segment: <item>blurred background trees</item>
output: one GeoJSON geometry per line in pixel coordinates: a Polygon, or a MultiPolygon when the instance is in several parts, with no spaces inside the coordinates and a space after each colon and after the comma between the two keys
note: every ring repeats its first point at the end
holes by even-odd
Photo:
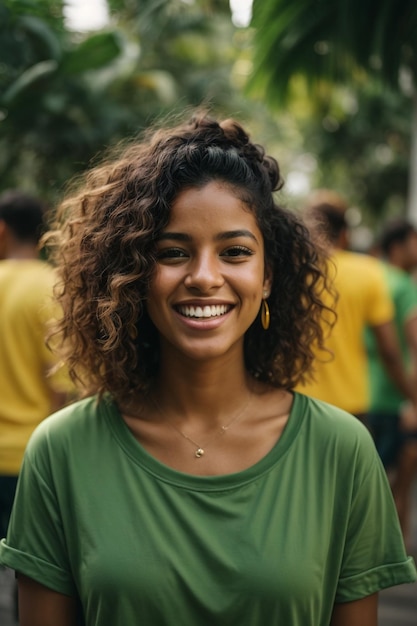
{"type": "Polygon", "coordinates": [[[162,114],[213,101],[218,108],[239,109],[237,93],[230,82],[230,72],[237,55],[232,43],[234,31],[228,5],[224,2],[207,2],[186,3],[179,0],[108,0],[110,22],[99,32],[72,33],[64,18],[64,2],[60,0],[5,0],[0,6],[0,182],[2,188],[23,185],[51,198],[60,193],[63,185],[73,174],[84,169],[98,152],[124,138],[135,134],[162,114]]]}
{"type": "Polygon", "coordinates": [[[236,56],[233,40],[234,29],[228,4],[224,2],[141,1],[109,0],[110,22],[99,32],[72,33],[64,18],[64,2],[60,0],[7,0],[0,5],[0,187],[21,186],[40,192],[53,200],[69,177],[85,168],[98,152],[124,138],[138,133],[154,119],[166,113],[214,101],[217,108],[240,108],[230,81],[230,72],[236,56]]]}
{"type": "Polygon", "coordinates": [[[23,186],[51,198],[71,174],[84,167],[99,145],[103,145],[126,125],[126,112],[107,96],[108,87],[100,79],[101,73],[123,54],[123,42],[116,32],[105,32],[77,39],[65,27],[62,2],[58,0],[6,0],[0,10],[0,56],[1,60],[0,85],[0,166],[2,187],[23,186]]]}
{"type": "MultiPolygon", "coordinates": [[[[0,0],[0,188],[19,186],[41,194],[53,204],[59,198],[68,179],[86,168],[98,153],[126,137],[132,137],[158,117],[206,103],[214,112],[239,117],[279,160],[286,183],[286,202],[297,208],[311,187],[324,186],[338,189],[361,211],[364,223],[375,229],[380,217],[406,212],[407,196],[413,197],[412,181],[417,181],[417,174],[410,176],[410,156],[417,148],[412,142],[416,94],[417,5],[414,0],[296,0],[254,0],[252,23],[248,26],[232,16],[228,0],[107,0],[108,21],[98,30],[73,31],[65,16],[65,0],[0,0]]],[[[242,0],[234,2],[238,7],[249,3],[242,0]]]]}
{"type": "Polygon", "coordinates": [[[417,3],[413,0],[300,0],[289,3],[284,0],[253,0],[254,62],[249,90],[264,97],[273,107],[287,105],[298,98],[310,98],[312,104],[304,127],[308,144],[321,157],[316,183],[337,185],[375,217],[405,210],[408,195],[408,212],[417,221],[417,3]]]}

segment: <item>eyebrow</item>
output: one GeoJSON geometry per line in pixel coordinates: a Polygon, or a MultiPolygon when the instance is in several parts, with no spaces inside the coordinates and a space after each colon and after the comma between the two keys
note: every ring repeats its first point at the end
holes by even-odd
{"type": "MultiPolygon", "coordinates": [[[[243,237],[249,238],[257,242],[258,241],[254,234],[250,231],[245,229],[238,229],[240,230],[227,231],[223,232],[216,236],[216,239],[220,241],[243,237]]],[[[192,237],[188,234],[177,232],[165,231],[160,234],[157,241],[172,240],[184,242],[188,242],[192,241],[192,237]]]]}

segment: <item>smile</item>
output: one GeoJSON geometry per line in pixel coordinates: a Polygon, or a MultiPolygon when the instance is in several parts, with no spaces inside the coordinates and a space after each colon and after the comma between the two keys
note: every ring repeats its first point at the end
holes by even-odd
{"type": "Polygon", "coordinates": [[[228,305],[216,305],[208,306],[208,305],[203,307],[197,306],[178,306],[177,309],[183,316],[191,318],[204,319],[212,318],[221,316],[227,313],[232,307],[228,305]]]}

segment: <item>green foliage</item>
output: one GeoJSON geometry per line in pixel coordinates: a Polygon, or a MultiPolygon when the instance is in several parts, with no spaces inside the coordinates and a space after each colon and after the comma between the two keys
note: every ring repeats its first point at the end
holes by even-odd
{"type": "Polygon", "coordinates": [[[107,28],[95,33],[72,33],[65,26],[62,0],[6,0],[0,7],[0,181],[0,187],[23,186],[54,202],[67,182],[73,175],[87,167],[92,158],[108,146],[137,133],[155,118],[168,112],[207,102],[214,108],[228,111],[242,108],[241,101],[230,81],[230,71],[236,55],[232,42],[234,33],[227,2],[203,0],[192,3],[175,0],[108,0],[112,20],[107,28]]]}
{"type": "Polygon", "coordinates": [[[335,188],[342,192],[351,203],[361,208],[368,225],[374,226],[377,220],[388,216],[393,213],[404,214],[406,209],[406,198],[410,144],[410,124],[412,103],[407,97],[369,81],[356,95],[345,90],[338,92],[339,101],[348,98],[349,107],[337,106],[334,101],[338,98],[334,92],[333,105],[322,108],[321,115],[317,114],[314,120],[321,120],[321,124],[313,123],[311,119],[303,123],[306,148],[320,155],[320,164],[314,179],[315,185],[335,188]]]}
{"type": "Polygon", "coordinates": [[[2,187],[23,186],[40,193],[50,199],[54,199],[60,188],[71,175],[83,167],[94,154],[124,123],[119,112],[115,110],[115,103],[107,102],[104,90],[92,74],[111,64],[121,53],[121,46],[114,33],[105,33],[85,38],[78,42],[65,30],[61,2],[49,1],[34,2],[19,0],[4,4],[0,30],[0,55],[3,60],[0,81],[0,170],[2,187]]]}
{"type": "Polygon", "coordinates": [[[247,86],[249,94],[267,101],[273,110],[291,109],[298,116],[304,139],[304,148],[314,154],[319,164],[312,184],[338,189],[365,211],[369,222],[375,222],[375,216],[405,211],[408,184],[412,105],[411,95],[417,86],[417,3],[413,0],[297,0],[289,3],[285,0],[254,0],[251,29],[253,34],[253,67],[247,86]],[[404,75],[409,83],[407,94],[404,89],[404,75]]]}
{"type": "Polygon", "coordinates": [[[116,59],[122,53],[123,45],[117,32],[103,32],[91,36],[83,41],[67,55],[62,64],[62,70],[70,74],[80,74],[92,70],[96,70],[104,67],[116,59]]]}
{"type": "Polygon", "coordinates": [[[412,73],[415,86],[417,86],[417,3],[413,0],[343,0],[298,0],[290,3],[285,0],[254,0],[252,25],[254,29],[254,67],[249,86],[251,93],[261,94],[271,102],[285,102],[290,95],[293,78],[301,74],[305,77],[312,91],[319,91],[322,81],[341,83],[352,80],[361,68],[392,86],[398,88],[401,67],[407,66],[412,73]]]}
{"type": "Polygon", "coordinates": [[[51,60],[41,61],[33,65],[21,73],[18,77],[5,91],[2,98],[2,103],[6,106],[10,106],[17,103],[19,97],[25,98],[28,92],[46,79],[58,69],[58,63],[52,59],[51,60]]]}

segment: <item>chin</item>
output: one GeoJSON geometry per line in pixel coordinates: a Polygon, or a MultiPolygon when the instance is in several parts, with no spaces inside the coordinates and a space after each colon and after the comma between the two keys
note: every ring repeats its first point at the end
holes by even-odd
{"type": "Polygon", "coordinates": [[[240,342],[239,345],[234,344],[225,346],[215,345],[209,345],[191,346],[182,350],[183,356],[193,361],[200,363],[207,361],[231,357],[234,352],[241,357],[243,350],[243,343],[241,347],[240,342]]]}

